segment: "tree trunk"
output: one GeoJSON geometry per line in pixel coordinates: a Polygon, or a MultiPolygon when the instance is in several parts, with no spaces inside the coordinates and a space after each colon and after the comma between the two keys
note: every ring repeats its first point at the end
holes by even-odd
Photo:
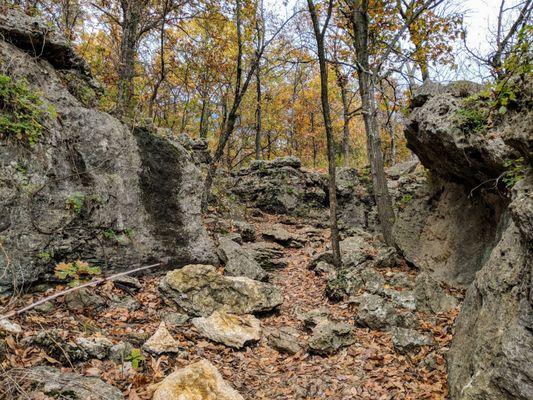
{"type": "Polygon", "coordinates": [[[260,73],[261,73],[260,65],[257,66],[256,73],[256,121],[255,144],[255,159],[261,159],[261,140],[262,118],[262,102],[261,81],[261,77],[260,73]]]}
{"type": "Polygon", "coordinates": [[[339,233],[337,219],[336,177],[335,154],[335,149],[332,124],[331,120],[329,99],[328,94],[328,75],[324,42],[324,37],[332,10],[333,0],[330,0],[328,6],[328,15],[324,24],[324,28],[320,29],[318,18],[313,0],[307,0],[308,6],[312,21],[317,45],[317,52],[319,61],[321,90],[321,98],[322,110],[326,133],[327,143],[328,169],[329,175],[328,190],[329,194],[331,241],[333,256],[333,263],[335,267],[340,268],[342,263],[339,242],[339,233]]]}
{"type": "Polygon", "coordinates": [[[383,157],[381,148],[378,110],[375,99],[375,89],[374,74],[369,69],[368,28],[368,0],[358,2],[352,0],[352,22],[354,34],[354,45],[359,66],[358,75],[363,116],[367,139],[367,151],[371,169],[374,197],[376,202],[381,228],[385,242],[390,246],[394,246],[394,241],[392,233],[392,227],[394,223],[394,213],[385,175],[383,157]]]}
{"type": "Polygon", "coordinates": [[[131,119],[133,112],[133,107],[134,85],[133,81],[135,74],[135,62],[141,18],[144,7],[144,2],[137,0],[121,0],[122,19],[121,23],[122,33],[119,52],[118,77],[118,86],[116,110],[116,115],[120,118],[131,119]]]}
{"type": "Polygon", "coordinates": [[[208,129],[209,121],[209,100],[206,92],[202,92],[202,101],[200,121],[199,130],[200,138],[205,139],[207,138],[208,129]]]}
{"type": "Polygon", "coordinates": [[[339,66],[335,63],[335,71],[338,85],[340,89],[341,94],[341,98],[343,113],[343,128],[342,151],[343,163],[344,167],[349,167],[350,155],[349,141],[350,139],[350,128],[349,130],[350,116],[348,96],[346,85],[347,83],[347,77],[340,72],[339,66]]]}
{"type": "Polygon", "coordinates": [[[213,158],[209,166],[203,189],[201,207],[203,212],[207,211],[208,205],[209,197],[219,161],[223,157],[225,147],[229,139],[235,128],[238,115],[238,111],[243,98],[247,91],[251,80],[254,75],[262,54],[262,49],[252,63],[243,84],[241,86],[243,73],[242,66],[242,53],[243,47],[242,43],[241,22],[241,1],[237,0],[236,5],[237,49],[238,47],[236,75],[233,103],[225,121],[213,158]]]}

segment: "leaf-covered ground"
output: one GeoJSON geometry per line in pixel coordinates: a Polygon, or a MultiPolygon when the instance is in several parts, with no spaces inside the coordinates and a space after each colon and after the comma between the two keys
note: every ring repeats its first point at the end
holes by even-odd
{"type": "MultiPolygon", "coordinates": [[[[288,268],[272,273],[272,282],[280,286],[284,293],[285,301],[278,311],[260,317],[263,327],[293,326],[300,331],[303,347],[308,334],[297,317],[298,313],[326,306],[334,317],[352,324],[357,338],[356,343],[329,357],[308,354],[305,350],[290,357],[270,348],[265,340],[239,351],[202,339],[191,325],[179,327],[168,326],[182,348],[181,353],[156,357],[146,354],[138,369],[133,369],[130,362],[118,363],[93,359],[82,363],[60,362],[39,348],[22,346],[20,338],[7,338],[8,356],[1,366],[3,387],[0,391],[0,397],[8,397],[7,392],[19,394],[22,400],[26,389],[24,384],[13,379],[13,371],[39,364],[49,364],[86,375],[96,376],[120,388],[129,399],[150,399],[154,389],[154,385],[175,369],[202,358],[208,358],[229,382],[247,399],[447,399],[445,354],[451,339],[451,329],[457,310],[436,316],[417,313],[423,330],[432,334],[437,343],[434,348],[424,347],[416,354],[400,355],[393,349],[390,333],[355,327],[356,306],[345,302],[332,303],[325,296],[325,278],[307,269],[310,256],[323,248],[328,236],[328,230],[322,230],[319,240],[306,243],[301,249],[285,249],[289,263],[288,268]],[[430,356],[434,361],[435,369],[429,370],[422,361],[430,356]]],[[[50,328],[60,329],[65,342],[84,335],[102,335],[116,343],[126,340],[138,347],[155,331],[161,320],[161,312],[168,308],[161,301],[157,291],[158,277],[142,277],[142,290],[132,294],[141,305],[140,309],[132,312],[122,308],[108,308],[98,314],[87,311],[72,314],[59,299],[51,311],[31,311],[13,320],[24,327],[23,338],[50,328]]],[[[109,282],[93,290],[104,296],[128,294],[109,282]]],[[[15,309],[51,293],[25,295],[5,307],[15,309]]],[[[273,216],[254,221],[258,232],[275,222],[273,216]]],[[[415,271],[404,265],[394,269],[381,269],[383,275],[401,271],[415,276],[415,271]]],[[[296,232],[304,225],[295,225],[288,228],[296,232]]]]}

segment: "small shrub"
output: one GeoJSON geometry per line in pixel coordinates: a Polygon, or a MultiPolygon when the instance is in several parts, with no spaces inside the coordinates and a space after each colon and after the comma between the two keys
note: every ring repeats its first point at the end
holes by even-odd
{"type": "Polygon", "coordinates": [[[52,258],[53,257],[52,253],[51,253],[47,251],[43,251],[38,254],[39,259],[42,259],[40,260],[46,263],[49,262],[52,258]]]}
{"type": "Polygon", "coordinates": [[[126,361],[130,361],[132,364],[133,369],[137,370],[145,360],[145,358],[142,354],[140,349],[136,348],[132,349],[130,354],[127,358],[126,361]]]}
{"type": "Polygon", "coordinates": [[[5,75],[0,74],[0,139],[8,139],[13,138],[21,142],[31,146],[35,145],[42,134],[44,128],[43,124],[47,113],[56,113],[50,106],[47,111],[39,94],[29,89],[26,82],[23,80],[15,81],[11,78],[5,75]]]}
{"type": "Polygon", "coordinates": [[[519,157],[519,158],[511,160],[507,160],[504,165],[506,167],[506,171],[502,179],[503,183],[505,184],[506,188],[510,189],[520,180],[525,176],[528,167],[525,162],[523,157],[519,157]]]}
{"type": "Polygon", "coordinates": [[[76,260],[76,261],[68,263],[62,262],[56,265],[55,270],[55,276],[60,279],[65,280],[71,279],[68,284],[73,287],[73,286],[77,286],[82,283],[88,281],[93,277],[101,274],[100,268],[96,266],[91,267],[88,263],[80,260],[76,260]]]}

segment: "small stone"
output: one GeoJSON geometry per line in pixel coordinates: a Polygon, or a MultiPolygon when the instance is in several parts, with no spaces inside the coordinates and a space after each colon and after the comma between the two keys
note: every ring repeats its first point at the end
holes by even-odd
{"type": "Polygon", "coordinates": [[[355,338],[351,326],[346,323],[335,321],[330,319],[326,319],[319,322],[313,329],[311,337],[309,339],[308,345],[311,352],[326,355],[333,354],[342,348],[355,343],[355,338]]]}
{"type": "Polygon", "coordinates": [[[291,327],[287,326],[283,326],[278,329],[271,328],[267,334],[268,344],[273,348],[281,352],[290,354],[291,355],[298,353],[302,348],[300,344],[299,332],[295,329],[291,327]]]}
{"type": "Polygon", "coordinates": [[[17,324],[6,319],[0,319],[0,336],[7,335],[13,335],[15,336],[21,333],[22,333],[22,329],[20,325],[17,324]]]}
{"type": "Polygon", "coordinates": [[[243,221],[234,221],[233,225],[241,235],[243,241],[247,242],[251,242],[255,241],[256,237],[256,231],[254,226],[247,222],[243,221]]]}
{"type": "Polygon", "coordinates": [[[372,329],[377,330],[397,325],[399,320],[399,315],[390,304],[386,303],[384,299],[379,295],[369,294],[366,293],[354,299],[358,306],[356,320],[359,325],[372,329]]]}
{"type": "Polygon", "coordinates": [[[400,291],[388,289],[386,292],[386,294],[396,306],[404,308],[412,311],[416,310],[416,302],[414,294],[412,291],[400,291]]]}
{"type": "Polygon", "coordinates": [[[189,321],[190,317],[186,314],[174,312],[167,312],[162,314],[162,318],[164,322],[168,325],[177,326],[182,326],[186,325],[189,321]]]}
{"type": "Polygon", "coordinates": [[[263,231],[262,235],[264,239],[273,241],[283,246],[289,247],[293,247],[298,248],[303,246],[303,242],[300,236],[297,235],[290,232],[280,225],[275,225],[263,231]]]}
{"type": "Polygon", "coordinates": [[[156,331],[143,345],[143,349],[151,353],[157,354],[170,353],[175,353],[180,351],[179,344],[172,336],[166,327],[165,323],[161,321],[161,323],[156,331]]]}
{"type": "Polygon", "coordinates": [[[101,360],[107,357],[109,353],[109,349],[114,345],[109,339],[102,337],[98,337],[88,338],[80,337],[75,340],[76,344],[81,348],[91,357],[101,360]]]}
{"type": "Polygon", "coordinates": [[[402,272],[398,272],[391,276],[388,280],[390,285],[391,285],[395,287],[406,288],[411,288],[415,285],[414,284],[413,280],[406,274],[402,272]]]}
{"type": "Polygon", "coordinates": [[[90,309],[95,310],[100,310],[106,306],[106,302],[104,298],[94,292],[94,288],[82,288],[75,291],[69,293],[65,295],[64,301],[67,308],[72,311],[81,311],[90,309]]]}
{"type": "Polygon", "coordinates": [[[391,330],[391,335],[394,348],[400,353],[405,354],[418,349],[421,346],[426,346],[434,344],[433,338],[428,335],[424,334],[412,329],[408,329],[399,327],[396,327],[391,330]]]}
{"type": "Polygon", "coordinates": [[[131,343],[127,342],[119,342],[119,343],[110,347],[108,352],[110,360],[119,363],[123,363],[128,360],[131,355],[132,351],[134,347],[131,343]]]}
{"type": "Polygon", "coordinates": [[[314,309],[305,313],[301,313],[297,315],[297,318],[303,322],[306,329],[311,329],[321,322],[329,319],[331,315],[330,311],[325,307],[320,307],[322,308],[314,309]]]}
{"type": "Polygon", "coordinates": [[[48,301],[46,302],[41,304],[35,307],[34,306],[34,310],[44,314],[52,312],[55,308],[54,304],[52,301],[48,301]]]}
{"type": "Polygon", "coordinates": [[[225,344],[225,345],[239,349],[252,342],[256,342],[260,339],[261,331],[260,321],[252,315],[239,315],[229,314],[222,311],[215,311],[211,316],[195,318],[191,321],[201,335],[211,340],[225,344]]]}
{"type": "Polygon", "coordinates": [[[138,301],[133,297],[128,295],[120,297],[118,296],[113,296],[111,302],[110,306],[114,308],[122,308],[127,310],[131,312],[136,311],[140,309],[141,305],[139,301],[138,301]]]}
{"type": "Polygon", "coordinates": [[[216,368],[208,360],[202,360],[184,368],[177,370],[165,378],[159,385],[153,396],[152,400],[244,400],[244,398],[226,382],[216,368]]]}
{"type": "Polygon", "coordinates": [[[225,263],[225,274],[231,276],[243,276],[257,280],[264,280],[267,278],[267,274],[255,260],[251,254],[234,241],[226,237],[220,237],[218,251],[220,259],[225,263]]]}
{"type": "Polygon", "coordinates": [[[141,290],[142,286],[140,282],[137,278],[127,275],[123,275],[121,276],[113,279],[113,283],[120,288],[124,288],[135,291],[141,290]]]}
{"type": "Polygon", "coordinates": [[[314,269],[314,270],[317,275],[321,275],[323,274],[327,275],[335,272],[336,268],[331,264],[324,261],[319,261],[314,269]]]}

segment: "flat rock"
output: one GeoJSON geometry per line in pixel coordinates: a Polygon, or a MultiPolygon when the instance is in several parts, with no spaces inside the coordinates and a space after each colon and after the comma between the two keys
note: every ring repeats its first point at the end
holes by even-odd
{"type": "Polygon", "coordinates": [[[249,343],[258,341],[261,336],[261,330],[260,321],[252,315],[241,315],[229,314],[222,311],[215,311],[211,316],[195,318],[191,321],[201,335],[216,342],[223,343],[224,345],[240,349],[249,343]]]}
{"type": "Polygon", "coordinates": [[[286,268],[288,264],[286,259],[284,257],[283,246],[273,242],[261,241],[260,242],[246,243],[243,246],[259,264],[264,269],[268,271],[286,268]]]}
{"type": "Polygon", "coordinates": [[[216,368],[208,360],[202,360],[184,368],[177,370],[165,378],[159,385],[153,396],[152,400],[244,400],[244,398],[226,382],[216,368]]]}
{"type": "Polygon", "coordinates": [[[109,355],[109,351],[113,344],[110,340],[104,337],[100,337],[96,336],[97,337],[84,338],[86,337],[80,337],[75,340],[76,344],[81,348],[87,353],[89,357],[95,358],[101,360],[105,358],[109,355]]]}
{"type": "Polygon", "coordinates": [[[209,316],[216,310],[224,309],[227,313],[238,314],[251,314],[259,312],[272,310],[283,302],[283,297],[279,288],[274,285],[257,281],[244,277],[229,277],[220,275],[213,266],[198,264],[193,264],[168,272],[160,282],[159,289],[164,300],[193,316],[209,316]]]}
{"type": "Polygon", "coordinates": [[[404,354],[413,351],[417,350],[419,347],[433,345],[434,341],[432,337],[426,334],[423,334],[415,330],[397,327],[391,329],[391,335],[394,348],[400,353],[404,354]]]}
{"type": "Polygon", "coordinates": [[[32,392],[27,394],[29,398],[41,398],[32,395],[38,396],[40,392],[49,397],[46,398],[77,400],[124,400],[124,396],[119,389],[95,377],[88,377],[75,373],[63,372],[56,368],[41,366],[20,371],[20,381],[31,382],[32,392]]]}
{"type": "Polygon", "coordinates": [[[242,276],[257,280],[266,280],[268,276],[266,272],[261,267],[250,253],[243,248],[237,243],[229,238],[225,237],[219,237],[219,241],[218,252],[221,259],[225,264],[225,274],[231,276],[242,276]]]}
{"type": "Polygon", "coordinates": [[[283,246],[288,247],[302,247],[303,243],[302,238],[298,235],[290,232],[281,225],[277,224],[267,229],[262,231],[262,236],[264,239],[273,241],[283,246]]]}
{"type": "Polygon", "coordinates": [[[267,336],[268,344],[273,348],[281,352],[286,353],[292,355],[298,353],[302,348],[300,344],[301,341],[299,337],[299,333],[296,329],[289,326],[283,326],[278,329],[274,328],[269,329],[267,336]]]}
{"type": "Polygon", "coordinates": [[[412,311],[416,310],[416,302],[415,297],[413,291],[407,291],[409,290],[402,291],[387,289],[385,292],[386,296],[390,298],[391,300],[396,306],[404,308],[412,311]]]}
{"type": "Polygon", "coordinates": [[[161,321],[161,323],[156,331],[143,345],[143,349],[151,353],[157,354],[170,353],[175,353],[180,351],[179,345],[177,341],[175,340],[166,327],[165,323],[161,321]]]}

